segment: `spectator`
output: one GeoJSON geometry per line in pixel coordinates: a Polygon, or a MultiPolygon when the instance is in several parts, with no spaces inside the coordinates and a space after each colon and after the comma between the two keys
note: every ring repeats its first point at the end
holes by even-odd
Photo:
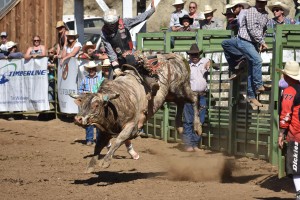
{"type": "Polygon", "coordinates": [[[76,34],[74,30],[69,30],[67,34],[67,44],[65,45],[61,55],[62,59],[60,61],[61,66],[65,61],[66,60],[72,57],[76,57],[78,54],[82,46],[80,42],[77,41],[78,36],[79,38],[78,34],[76,34]]]}
{"type": "Polygon", "coordinates": [[[282,2],[276,2],[271,5],[267,7],[273,12],[274,16],[274,18],[270,19],[267,26],[270,28],[276,28],[274,27],[278,24],[294,24],[296,23],[294,19],[289,17],[287,17],[290,11],[289,7],[284,3],[282,2]]]}
{"type": "Polygon", "coordinates": [[[65,45],[67,44],[67,37],[66,35],[68,34],[68,30],[69,30],[66,24],[62,21],[58,21],[56,25],[56,29],[58,32],[58,38],[57,36],[58,42],[57,40],[58,45],[57,50],[57,54],[58,58],[61,58],[61,55],[65,45]]]}
{"type": "Polygon", "coordinates": [[[170,24],[169,26],[171,31],[178,31],[179,28],[180,30],[181,24],[180,26],[179,18],[183,16],[184,15],[188,15],[188,13],[185,9],[184,11],[184,6],[185,2],[182,0],[175,0],[175,2],[171,5],[175,7],[175,11],[171,14],[170,24]]]}
{"type": "MultiPolygon", "coordinates": [[[[187,53],[190,59],[189,61],[190,71],[190,82],[192,91],[196,93],[198,97],[199,101],[199,114],[200,122],[203,124],[205,120],[206,108],[206,98],[205,98],[207,87],[207,78],[208,72],[210,65],[210,60],[206,58],[200,58],[201,52],[196,44],[192,44],[191,48],[187,53]]],[[[190,103],[185,103],[183,112],[184,118],[184,127],[183,140],[185,144],[185,151],[191,152],[192,151],[197,151],[201,150],[198,147],[201,137],[194,132],[193,124],[194,118],[194,114],[193,105],[190,103]]]]}
{"type": "Polygon", "coordinates": [[[227,23],[226,26],[226,30],[232,30],[235,36],[236,35],[237,35],[238,30],[238,26],[237,22],[236,15],[233,13],[231,8],[229,8],[230,4],[229,4],[225,6],[225,11],[226,12],[222,13],[226,18],[227,23]]]}
{"type": "Polygon", "coordinates": [[[82,47],[82,51],[81,54],[80,52],[78,57],[82,59],[99,60],[103,60],[108,58],[107,54],[104,52],[101,53],[97,50],[95,50],[96,45],[92,44],[93,43],[89,41],[82,47]]]}
{"type": "Polygon", "coordinates": [[[49,93],[48,98],[49,96],[49,101],[51,100],[55,100],[55,93],[54,95],[55,87],[55,72],[57,64],[57,57],[55,56],[57,52],[55,47],[52,47],[48,49],[48,75],[49,87],[48,91],[49,93]]]}
{"type": "Polygon", "coordinates": [[[239,69],[241,65],[245,64],[247,58],[248,64],[248,79],[247,98],[248,102],[252,103],[256,106],[260,107],[264,106],[256,99],[257,94],[265,91],[270,89],[270,86],[266,85],[263,85],[262,78],[262,59],[260,56],[259,52],[268,48],[267,44],[265,42],[264,38],[265,32],[267,28],[268,17],[268,13],[266,12],[265,7],[267,4],[267,0],[256,0],[255,6],[248,9],[246,15],[243,19],[239,29],[238,36],[236,40],[231,40],[230,45],[224,45],[224,41],[222,44],[225,54],[225,56],[231,69],[239,69]]]}
{"type": "Polygon", "coordinates": [[[191,24],[191,28],[194,29],[199,29],[200,27],[199,20],[203,20],[204,18],[205,17],[201,15],[204,15],[202,14],[197,13],[197,9],[198,7],[196,2],[192,1],[191,3],[190,1],[189,8],[189,17],[194,19],[193,24],[191,24]]]}
{"type": "Polygon", "coordinates": [[[41,40],[40,36],[37,35],[33,37],[33,46],[28,48],[24,57],[26,59],[36,58],[39,57],[46,56],[46,52],[45,47],[44,45],[41,45],[41,40]]]}
{"type": "Polygon", "coordinates": [[[1,32],[1,36],[0,34],[1,40],[0,53],[6,53],[7,51],[7,49],[6,44],[8,40],[7,37],[7,33],[5,32],[1,32]]]}
{"type": "Polygon", "coordinates": [[[18,59],[23,58],[23,54],[20,52],[18,52],[17,47],[17,43],[16,43],[12,41],[8,41],[6,44],[7,52],[5,53],[0,53],[0,59],[18,59]]]}
{"type": "Polygon", "coordinates": [[[184,16],[179,18],[180,24],[181,25],[180,29],[177,30],[179,31],[192,31],[191,26],[193,23],[194,19],[190,17],[188,16],[190,15],[184,15],[184,16]]]}
{"type": "MultiPolygon", "coordinates": [[[[233,38],[228,40],[224,40],[222,43],[222,46],[224,50],[224,54],[228,62],[229,66],[229,71],[232,73],[228,80],[232,80],[238,77],[245,69],[246,63],[247,65],[246,60],[241,51],[236,48],[237,44],[237,42],[236,37],[233,38]]],[[[229,4],[225,6],[229,9],[236,15],[237,19],[236,18],[237,25],[234,31],[238,31],[241,24],[246,15],[247,11],[250,6],[248,2],[243,0],[233,0],[232,4],[229,4]]],[[[234,35],[237,35],[237,33],[234,33],[234,35]]]]}
{"type": "MultiPolygon", "coordinates": [[[[105,12],[104,17],[104,25],[100,34],[112,66],[110,72],[109,79],[113,79],[113,75],[118,76],[122,74],[120,67],[121,66],[126,63],[136,67],[136,61],[132,51],[133,47],[131,36],[129,30],[133,27],[149,18],[155,11],[154,0],[152,0],[151,5],[151,9],[133,18],[129,18],[121,19],[115,10],[111,9],[105,12]]],[[[147,85],[151,90],[151,95],[156,95],[157,90],[159,89],[159,85],[154,77],[150,77],[149,74],[145,74],[144,80],[147,85]]]]}
{"type": "MultiPolygon", "coordinates": [[[[94,93],[98,91],[98,87],[100,86],[104,79],[102,76],[102,74],[101,67],[98,65],[93,61],[89,61],[84,67],[88,74],[82,81],[79,87],[79,92],[80,94],[85,93],[94,92],[94,93]]],[[[90,125],[86,127],[86,143],[88,146],[93,145],[94,141],[94,126],[92,125],[90,125]]],[[[99,129],[96,129],[96,139],[100,138],[99,137],[100,131],[99,129]]]]}
{"type": "Polygon", "coordinates": [[[284,138],[286,138],[287,144],[286,159],[286,174],[292,178],[295,186],[296,192],[296,199],[300,199],[300,162],[299,155],[300,147],[299,149],[300,137],[300,123],[299,118],[300,100],[300,69],[299,64],[295,61],[288,61],[285,66],[283,70],[279,69],[279,70],[283,75],[285,80],[289,86],[283,91],[282,98],[280,120],[279,126],[280,130],[278,137],[278,142],[279,148],[283,149],[284,142],[284,138]]]}
{"type": "Polygon", "coordinates": [[[203,29],[223,29],[223,24],[221,20],[213,17],[213,13],[218,9],[211,9],[213,8],[209,5],[205,5],[203,14],[204,13],[205,18],[204,20],[200,22],[200,28],[203,29]]]}

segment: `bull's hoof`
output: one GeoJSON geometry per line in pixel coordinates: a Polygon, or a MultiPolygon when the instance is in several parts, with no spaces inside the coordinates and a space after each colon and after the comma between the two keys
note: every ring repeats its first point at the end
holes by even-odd
{"type": "Polygon", "coordinates": [[[178,126],[177,131],[179,134],[183,134],[184,130],[183,131],[183,127],[179,127],[178,126]]]}
{"type": "Polygon", "coordinates": [[[101,167],[104,168],[108,168],[110,166],[110,162],[108,161],[103,160],[101,164],[101,167]]]}
{"type": "Polygon", "coordinates": [[[90,173],[94,172],[95,168],[93,167],[87,167],[86,171],[84,172],[86,173],[90,173]]]}

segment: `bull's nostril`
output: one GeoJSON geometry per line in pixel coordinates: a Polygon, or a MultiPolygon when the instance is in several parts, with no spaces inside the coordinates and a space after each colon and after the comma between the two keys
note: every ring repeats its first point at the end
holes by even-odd
{"type": "Polygon", "coordinates": [[[75,116],[75,121],[79,123],[83,122],[82,121],[82,117],[78,116],[75,116]]]}

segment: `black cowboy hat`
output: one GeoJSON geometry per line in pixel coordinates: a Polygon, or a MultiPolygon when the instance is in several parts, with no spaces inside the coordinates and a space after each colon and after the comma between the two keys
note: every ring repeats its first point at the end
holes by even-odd
{"type": "Polygon", "coordinates": [[[231,8],[227,8],[225,13],[221,13],[225,16],[229,14],[233,14],[234,16],[234,13],[233,13],[231,8]]]}
{"type": "Polygon", "coordinates": [[[200,50],[199,50],[198,46],[195,42],[193,45],[192,43],[190,50],[186,52],[188,53],[186,54],[194,54],[199,53],[200,54],[204,51],[200,50]]]}
{"type": "Polygon", "coordinates": [[[185,15],[179,18],[180,25],[183,25],[183,21],[184,19],[188,19],[189,20],[189,24],[192,25],[194,23],[194,19],[188,16],[189,15],[185,15]]]}

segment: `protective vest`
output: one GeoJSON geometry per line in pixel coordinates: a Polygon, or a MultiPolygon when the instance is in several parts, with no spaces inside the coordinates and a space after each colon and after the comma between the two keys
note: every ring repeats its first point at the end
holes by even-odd
{"type": "Polygon", "coordinates": [[[123,19],[120,18],[117,32],[111,37],[109,36],[106,38],[116,53],[118,57],[121,57],[123,53],[127,51],[131,51],[133,47],[131,35],[128,29],[124,27],[123,19]]]}

